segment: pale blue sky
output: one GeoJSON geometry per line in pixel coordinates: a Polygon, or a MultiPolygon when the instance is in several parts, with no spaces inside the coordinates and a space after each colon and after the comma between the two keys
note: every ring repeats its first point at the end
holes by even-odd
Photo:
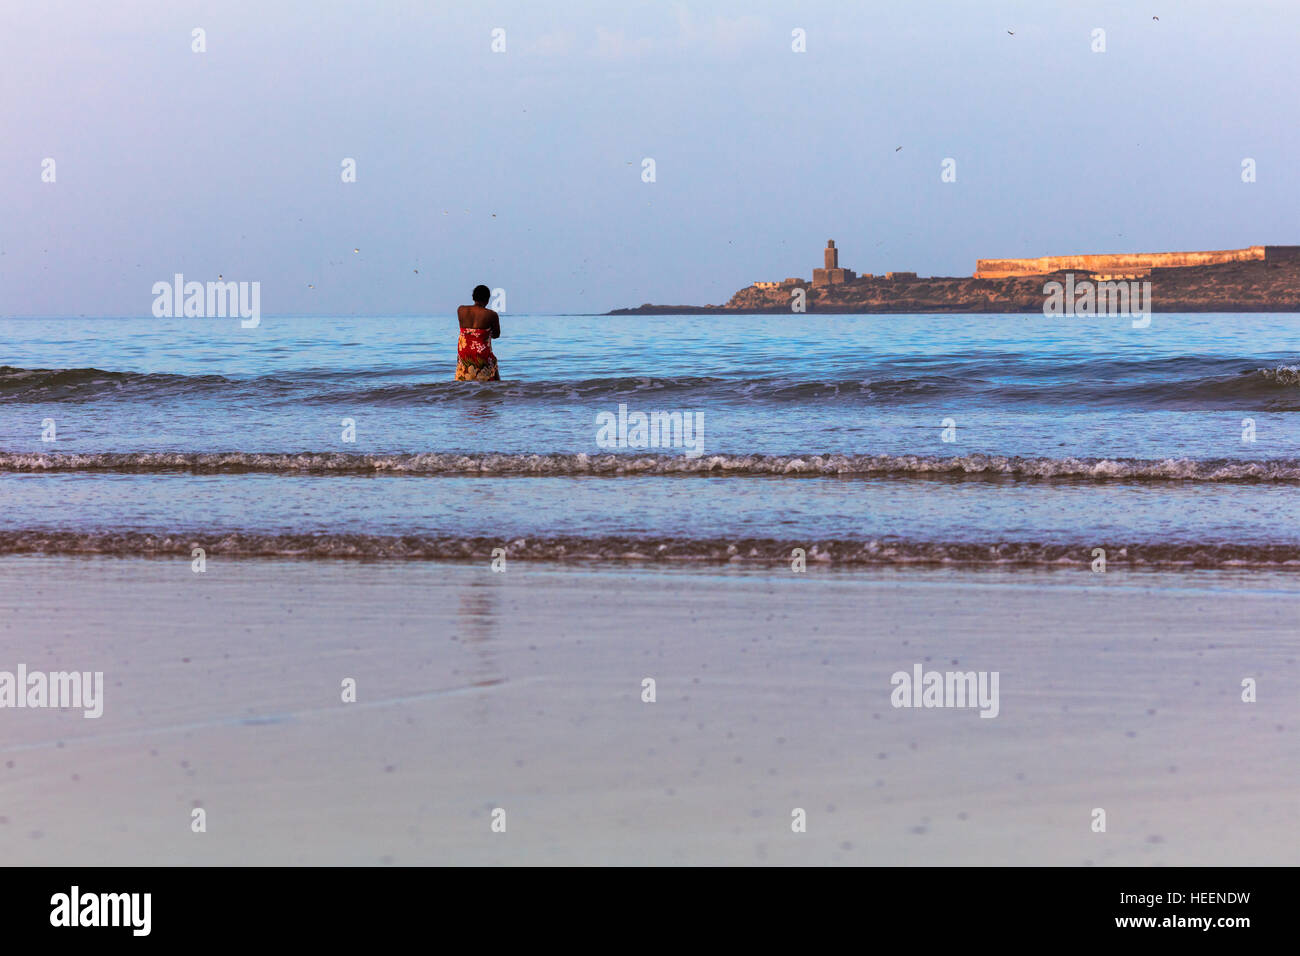
{"type": "Polygon", "coordinates": [[[342,2],[136,0],[120,4],[5,0],[0,26],[0,315],[148,315],[155,280],[225,278],[261,281],[263,313],[448,313],[478,281],[507,289],[509,312],[595,312],[638,303],[718,303],[752,280],[811,274],[826,238],[835,237],[849,269],[969,276],[978,257],[1238,247],[1258,243],[1300,243],[1300,131],[1293,99],[1300,80],[1300,4],[1292,2],[809,2],[342,2]],[[342,158],[358,160],[358,182],[340,182],[342,158]],[[207,53],[191,53],[192,28],[207,29],[207,53]],[[957,159],[957,183],[939,181],[943,158],[957,159]],[[1257,160],[1258,182],[1240,181],[1244,157],[1257,160]],[[506,53],[491,53],[491,30],[506,29],[506,53]],[[641,182],[642,158],[656,159],[657,182],[641,182]],[[792,29],[807,31],[807,53],[791,52],[792,29]],[[1107,53],[1090,51],[1093,28],[1105,28],[1107,53]],[[57,182],[41,183],[43,158],[56,159],[57,182]]]}

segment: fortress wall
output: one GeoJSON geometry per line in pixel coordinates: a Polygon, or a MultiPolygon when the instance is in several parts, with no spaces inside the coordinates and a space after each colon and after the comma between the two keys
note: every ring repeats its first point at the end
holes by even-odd
{"type": "Polygon", "coordinates": [[[1275,247],[1253,246],[1246,249],[1160,253],[1104,254],[1010,259],[978,259],[975,278],[995,278],[1040,275],[1061,271],[1120,273],[1148,270],[1155,268],[1174,268],[1210,265],[1240,261],[1262,260],[1266,258],[1265,248],[1288,250],[1297,247],[1275,247]]]}

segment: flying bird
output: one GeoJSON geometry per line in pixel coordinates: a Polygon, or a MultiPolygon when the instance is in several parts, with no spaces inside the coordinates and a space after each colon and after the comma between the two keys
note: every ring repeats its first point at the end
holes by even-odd
{"type": "Polygon", "coordinates": [[[1015,35],[1013,31],[1007,30],[1008,35],[1014,36],[1015,35]]]}

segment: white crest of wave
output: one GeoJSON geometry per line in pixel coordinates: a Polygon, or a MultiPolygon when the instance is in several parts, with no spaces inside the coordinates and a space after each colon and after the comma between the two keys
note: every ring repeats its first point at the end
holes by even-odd
{"type": "Polygon", "coordinates": [[[919,455],[755,455],[717,454],[693,458],[669,454],[591,454],[449,453],[365,454],[334,452],[274,453],[246,452],[206,453],[162,452],[86,453],[0,452],[0,472],[82,472],[238,474],[252,472],[282,474],[353,475],[605,476],[609,477],[655,475],[829,477],[974,477],[1045,480],[1247,482],[1300,482],[1300,460],[1066,458],[1022,457],[975,454],[946,457],[919,455]]]}

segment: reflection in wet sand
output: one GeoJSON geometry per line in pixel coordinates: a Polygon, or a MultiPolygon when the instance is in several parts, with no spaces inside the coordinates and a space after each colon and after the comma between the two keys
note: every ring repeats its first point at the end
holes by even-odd
{"type": "MultiPolygon", "coordinates": [[[[456,637],[470,656],[465,669],[468,685],[482,687],[503,683],[506,677],[501,673],[494,649],[494,640],[498,633],[497,609],[498,597],[494,575],[471,583],[460,590],[456,637]]],[[[485,721],[491,704],[484,694],[476,701],[474,711],[476,717],[485,721]]]]}

